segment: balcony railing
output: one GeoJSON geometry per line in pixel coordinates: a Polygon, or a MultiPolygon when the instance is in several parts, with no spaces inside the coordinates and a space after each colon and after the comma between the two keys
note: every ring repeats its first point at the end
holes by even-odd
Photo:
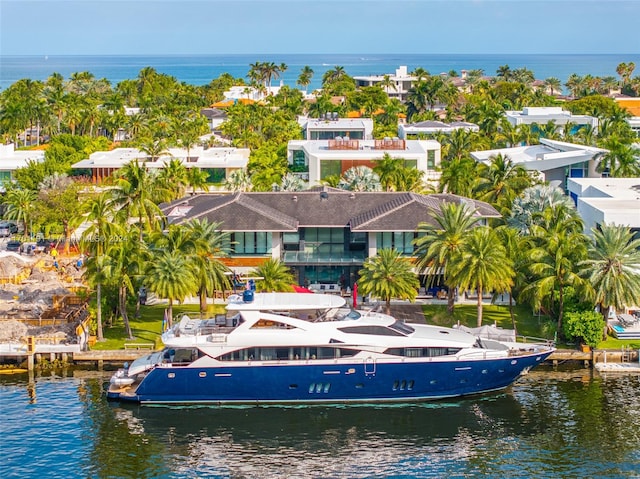
{"type": "Polygon", "coordinates": [[[328,140],[328,150],[359,150],[359,141],[355,140],[336,138],[337,139],[328,140]]]}
{"type": "Polygon", "coordinates": [[[385,138],[381,140],[374,140],[374,149],[379,150],[404,150],[406,146],[405,140],[396,138],[385,138]]]}
{"type": "Polygon", "coordinates": [[[347,253],[337,254],[322,253],[298,251],[288,251],[284,253],[282,260],[287,264],[334,264],[345,265],[362,264],[365,259],[365,251],[360,251],[347,253]]]}

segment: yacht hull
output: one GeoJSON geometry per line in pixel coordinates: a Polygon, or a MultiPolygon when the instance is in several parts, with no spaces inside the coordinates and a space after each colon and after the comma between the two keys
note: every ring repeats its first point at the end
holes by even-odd
{"type": "Polygon", "coordinates": [[[194,364],[180,366],[160,364],[148,371],[140,382],[130,386],[112,384],[107,394],[108,399],[151,404],[251,404],[397,402],[421,401],[477,394],[506,388],[521,376],[542,362],[551,354],[552,350],[500,358],[467,360],[453,359],[396,360],[382,359],[321,361],[309,360],[274,362],[251,361],[241,364],[200,367],[194,364]]]}

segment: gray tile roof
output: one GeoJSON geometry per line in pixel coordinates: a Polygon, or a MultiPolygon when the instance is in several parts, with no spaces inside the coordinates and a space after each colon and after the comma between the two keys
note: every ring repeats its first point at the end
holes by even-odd
{"type": "Polygon", "coordinates": [[[420,222],[433,223],[433,215],[440,207],[443,202],[467,202],[476,209],[480,217],[500,217],[499,213],[487,203],[447,194],[427,195],[405,192],[353,192],[332,188],[321,187],[299,192],[265,192],[226,194],[202,194],[184,198],[161,206],[162,211],[168,216],[169,222],[179,224],[194,218],[207,218],[210,222],[221,222],[224,231],[294,231],[302,227],[348,227],[355,231],[414,231],[420,222]]]}

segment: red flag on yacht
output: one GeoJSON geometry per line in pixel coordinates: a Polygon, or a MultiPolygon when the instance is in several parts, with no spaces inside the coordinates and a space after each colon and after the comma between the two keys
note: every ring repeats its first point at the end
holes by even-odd
{"type": "Polygon", "coordinates": [[[353,308],[356,309],[357,309],[357,303],[358,287],[357,283],[354,283],[353,288],[353,308]]]}

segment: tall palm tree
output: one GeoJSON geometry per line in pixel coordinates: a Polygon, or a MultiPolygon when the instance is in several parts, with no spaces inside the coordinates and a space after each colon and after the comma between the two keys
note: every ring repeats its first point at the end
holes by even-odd
{"type": "Polygon", "coordinates": [[[195,248],[190,260],[193,266],[198,285],[198,294],[200,302],[200,311],[204,312],[206,308],[206,298],[213,295],[215,291],[222,291],[230,289],[229,268],[218,259],[228,255],[229,250],[230,238],[229,233],[220,231],[220,223],[210,222],[205,219],[195,219],[185,224],[185,228],[193,242],[195,248]]]}
{"type": "Polygon", "coordinates": [[[398,170],[403,166],[404,162],[401,158],[392,158],[388,153],[384,153],[383,158],[377,161],[372,171],[379,176],[380,182],[385,191],[392,191],[395,180],[395,176],[398,170]]]}
{"type": "Polygon", "coordinates": [[[117,175],[116,184],[113,190],[114,199],[114,203],[119,210],[120,215],[129,218],[137,218],[139,231],[140,240],[142,240],[143,231],[149,231],[157,224],[161,216],[161,212],[157,205],[153,202],[153,194],[156,189],[154,179],[145,168],[136,160],[132,160],[117,171],[117,175]]]}
{"type": "Polygon", "coordinates": [[[198,281],[196,277],[193,265],[189,263],[187,256],[183,255],[178,251],[171,251],[157,250],[148,264],[146,271],[145,281],[150,291],[156,294],[157,297],[168,299],[168,327],[172,327],[173,309],[172,310],[174,301],[182,302],[187,297],[196,293],[198,286],[198,281]]]}
{"type": "Polygon", "coordinates": [[[541,223],[542,218],[539,213],[548,208],[554,209],[559,208],[569,216],[577,216],[577,212],[574,207],[573,200],[563,192],[561,188],[540,184],[525,189],[513,202],[510,215],[505,222],[512,228],[514,228],[521,236],[530,235],[532,225],[541,223]]]}
{"type": "Polygon", "coordinates": [[[375,257],[367,258],[359,272],[358,287],[362,295],[370,295],[385,301],[385,310],[387,314],[391,314],[391,299],[395,298],[413,301],[416,297],[420,284],[413,270],[411,262],[395,249],[380,249],[375,257]]]}
{"type": "Polygon", "coordinates": [[[96,284],[97,322],[97,341],[103,341],[102,308],[102,285],[104,281],[103,268],[104,257],[111,242],[121,238],[124,234],[124,229],[114,221],[115,213],[110,192],[106,191],[91,197],[81,205],[81,218],[90,225],[82,232],[81,241],[82,250],[87,252],[89,257],[85,274],[90,282],[96,284]]]}
{"type": "Polygon", "coordinates": [[[640,304],[640,239],[634,239],[633,233],[627,227],[608,224],[603,224],[601,228],[593,230],[593,242],[589,248],[589,258],[582,263],[595,294],[596,303],[600,305],[600,309],[606,322],[610,307],[620,310],[627,306],[640,304]]]}
{"type": "Polygon", "coordinates": [[[310,66],[306,65],[301,69],[300,75],[299,75],[296,83],[305,89],[305,92],[312,79],[314,72],[310,66]]]}
{"type": "Polygon", "coordinates": [[[440,192],[445,192],[466,197],[473,197],[473,189],[477,176],[478,163],[470,157],[461,157],[442,162],[442,171],[439,183],[439,188],[440,192]]]}
{"type": "Polygon", "coordinates": [[[209,174],[201,169],[196,167],[192,167],[187,169],[187,173],[186,178],[188,186],[192,188],[192,194],[196,194],[196,189],[200,189],[208,193],[209,189],[208,184],[209,174]]]}
{"type": "Polygon", "coordinates": [[[546,303],[551,315],[555,312],[555,299],[557,296],[557,332],[561,335],[565,295],[566,288],[572,286],[579,290],[584,289],[587,285],[580,275],[579,263],[587,258],[587,239],[583,232],[582,220],[578,216],[568,215],[562,205],[554,208],[547,208],[539,214],[539,222],[531,227],[532,239],[534,246],[529,252],[529,268],[532,278],[531,283],[522,290],[523,297],[530,299],[534,308],[539,309],[546,303]]]}
{"type": "Polygon", "coordinates": [[[417,228],[418,236],[414,241],[416,258],[416,268],[419,272],[429,275],[431,282],[435,281],[436,276],[442,274],[445,282],[449,289],[448,296],[448,309],[451,314],[454,309],[454,289],[457,285],[449,267],[451,259],[460,252],[466,240],[470,230],[477,224],[480,219],[473,208],[469,207],[465,202],[455,203],[443,203],[440,210],[433,216],[434,223],[420,223],[417,228]]]}
{"type": "Polygon", "coordinates": [[[478,199],[489,202],[493,205],[504,215],[509,214],[514,199],[523,191],[532,184],[532,179],[522,165],[513,163],[509,157],[500,153],[491,157],[489,164],[480,164],[478,168],[478,173],[479,177],[474,189],[474,193],[478,199]]]}
{"type": "Polygon", "coordinates": [[[293,284],[295,280],[293,275],[287,266],[278,259],[270,258],[259,266],[253,269],[251,274],[261,279],[256,279],[256,288],[260,291],[272,292],[293,291],[293,284]]]}
{"type": "Polygon", "coordinates": [[[505,292],[510,290],[513,285],[513,278],[515,274],[513,267],[513,262],[508,256],[504,247],[495,231],[486,226],[473,229],[460,249],[459,253],[454,256],[451,261],[451,275],[455,278],[455,282],[463,289],[476,289],[478,297],[477,302],[477,327],[482,326],[483,307],[482,296],[485,291],[505,292]]]}
{"type": "Polygon", "coordinates": [[[545,87],[549,92],[552,97],[556,92],[560,92],[561,90],[561,86],[562,86],[561,82],[558,78],[554,77],[550,77],[544,80],[544,85],[545,87]]]}
{"type": "Polygon", "coordinates": [[[188,183],[188,171],[182,161],[176,158],[163,162],[163,167],[159,172],[157,176],[158,185],[162,187],[157,190],[165,195],[156,198],[159,202],[170,201],[183,197],[188,183]]]}
{"type": "Polygon", "coordinates": [[[127,337],[133,339],[127,308],[129,295],[134,294],[135,290],[134,286],[144,275],[143,267],[148,258],[147,246],[139,240],[136,230],[128,230],[108,243],[106,253],[101,262],[96,262],[95,267],[102,271],[100,278],[105,280],[118,291],[118,311],[123,320],[127,337]]]}
{"type": "Polygon", "coordinates": [[[608,170],[610,176],[619,178],[640,176],[640,149],[635,146],[628,141],[620,138],[616,135],[612,135],[602,142],[602,146],[608,150],[602,157],[598,167],[600,171],[608,170]]]}

